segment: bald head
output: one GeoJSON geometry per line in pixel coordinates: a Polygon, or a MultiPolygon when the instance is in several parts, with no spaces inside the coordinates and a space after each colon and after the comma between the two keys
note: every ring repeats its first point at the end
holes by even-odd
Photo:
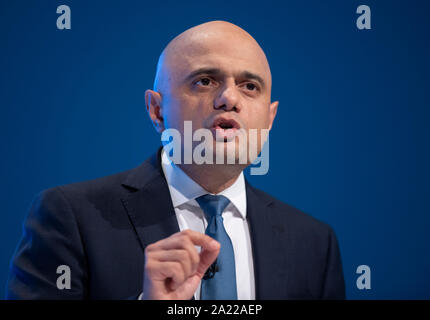
{"type": "Polygon", "coordinates": [[[231,23],[223,21],[212,21],[194,27],[187,30],[175,37],[165,48],[159,58],[156,75],[154,83],[154,90],[163,93],[167,93],[173,81],[177,80],[180,75],[197,59],[207,58],[207,61],[211,62],[211,55],[217,54],[219,56],[224,54],[239,59],[248,60],[249,64],[254,66],[259,71],[270,91],[271,83],[271,77],[270,68],[266,57],[262,49],[253,37],[243,29],[231,23]]]}
{"type": "MultiPolygon", "coordinates": [[[[154,126],[159,133],[164,133],[166,129],[174,129],[175,134],[179,133],[184,140],[190,129],[199,135],[206,131],[198,132],[199,129],[209,129],[212,133],[212,138],[205,135],[204,141],[213,139],[212,151],[204,152],[208,155],[212,154],[218,147],[224,150],[234,145],[238,157],[240,147],[250,142],[248,129],[262,129],[257,133],[261,136],[263,130],[270,130],[277,111],[278,101],[271,102],[271,75],[269,65],[264,52],[252,36],[238,26],[222,21],[214,21],[199,25],[187,30],[176,37],[167,45],[160,56],[153,90],[146,90],[145,95],[146,108],[154,126]],[[216,138],[216,133],[233,134],[232,137],[216,138]],[[229,121],[224,128],[219,127],[217,121],[229,121]]],[[[257,144],[257,154],[261,152],[262,143],[257,144]]],[[[198,143],[193,134],[193,146],[198,143]]]]}

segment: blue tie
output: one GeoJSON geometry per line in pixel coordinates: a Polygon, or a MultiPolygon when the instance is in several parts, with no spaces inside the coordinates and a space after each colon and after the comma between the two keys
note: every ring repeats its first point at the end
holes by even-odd
{"type": "Polygon", "coordinates": [[[206,276],[202,279],[201,292],[201,300],[237,300],[236,278],[234,254],[233,246],[230,239],[224,227],[222,213],[230,202],[226,197],[207,194],[196,198],[196,200],[208,218],[208,225],[205,233],[216,240],[221,244],[220,252],[215,263],[209,269],[206,276]]]}

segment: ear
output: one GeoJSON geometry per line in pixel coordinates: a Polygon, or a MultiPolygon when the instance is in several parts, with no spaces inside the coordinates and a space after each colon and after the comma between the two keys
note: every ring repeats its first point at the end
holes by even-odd
{"type": "Polygon", "coordinates": [[[161,94],[157,92],[152,90],[146,90],[145,93],[145,99],[146,109],[154,127],[158,133],[162,133],[165,129],[164,124],[164,120],[162,116],[162,110],[161,103],[162,99],[161,94]]]}
{"type": "Polygon", "coordinates": [[[279,103],[278,101],[274,101],[276,102],[272,102],[269,107],[269,115],[270,119],[269,130],[271,130],[273,122],[276,116],[279,103]]]}

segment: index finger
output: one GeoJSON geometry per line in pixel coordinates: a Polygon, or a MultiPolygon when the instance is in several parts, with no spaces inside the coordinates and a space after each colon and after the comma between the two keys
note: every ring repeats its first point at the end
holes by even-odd
{"type": "Polygon", "coordinates": [[[180,232],[184,235],[188,236],[194,245],[201,246],[203,250],[210,251],[216,251],[219,249],[220,245],[218,242],[209,236],[205,234],[189,229],[180,232]]]}

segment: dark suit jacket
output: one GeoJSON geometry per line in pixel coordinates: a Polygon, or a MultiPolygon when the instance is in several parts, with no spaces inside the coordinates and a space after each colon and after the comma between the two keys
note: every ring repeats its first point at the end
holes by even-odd
{"type": "MultiPolygon", "coordinates": [[[[24,225],[24,233],[11,262],[11,268],[5,296],[12,299],[117,299],[136,298],[142,291],[144,264],[144,247],[179,231],[178,225],[167,184],[161,168],[160,148],[157,153],[138,167],[122,173],[89,181],[57,187],[41,192],[35,200],[24,225]],[[68,265],[71,271],[71,289],[58,290],[56,283],[59,276],[56,272],[59,265],[68,265]]],[[[254,262],[256,293],[256,299],[343,299],[345,295],[344,282],[339,250],[335,234],[329,226],[313,218],[253,187],[246,181],[247,207],[247,218],[249,223],[254,262]]]]}

